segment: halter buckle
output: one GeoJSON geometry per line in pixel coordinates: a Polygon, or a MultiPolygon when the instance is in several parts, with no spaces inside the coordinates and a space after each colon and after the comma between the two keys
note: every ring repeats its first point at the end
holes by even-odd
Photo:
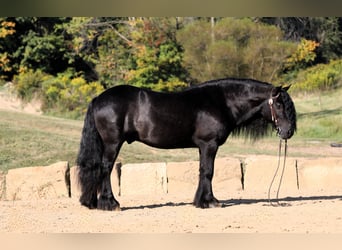
{"type": "Polygon", "coordinates": [[[269,105],[273,105],[273,99],[271,97],[268,101],[269,105]]]}
{"type": "Polygon", "coordinates": [[[268,101],[269,106],[270,106],[272,121],[276,122],[275,123],[276,126],[278,122],[278,120],[276,118],[276,117],[273,107],[273,102],[274,104],[273,98],[270,98],[268,101]]]}

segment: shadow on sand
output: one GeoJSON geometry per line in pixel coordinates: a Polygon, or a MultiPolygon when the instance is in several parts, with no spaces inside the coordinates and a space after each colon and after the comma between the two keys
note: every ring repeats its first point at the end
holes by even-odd
{"type": "MultiPolygon", "coordinates": [[[[297,197],[288,197],[277,199],[271,199],[271,204],[268,199],[237,199],[221,200],[220,202],[223,208],[228,207],[239,205],[249,205],[261,203],[265,203],[262,205],[267,206],[273,204],[277,204],[281,206],[291,206],[290,202],[305,201],[315,201],[334,200],[338,200],[342,201],[342,195],[333,195],[329,196],[309,196],[305,197],[301,196],[297,197]]],[[[166,202],[168,203],[136,206],[130,207],[122,207],[121,209],[122,211],[136,209],[149,209],[165,207],[171,207],[188,206],[193,204],[190,202],[182,202],[178,203],[170,202],[166,202]]]]}

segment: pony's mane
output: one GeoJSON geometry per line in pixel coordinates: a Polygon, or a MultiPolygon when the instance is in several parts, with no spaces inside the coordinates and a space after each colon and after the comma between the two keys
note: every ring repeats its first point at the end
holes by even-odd
{"type": "Polygon", "coordinates": [[[260,117],[256,119],[251,119],[245,122],[238,126],[233,130],[231,135],[235,137],[245,137],[245,139],[249,139],[253,141],[254,141],[263,137],[271,135],[271,134],[273,130],[273,125],[265,120],[263,117],[260,117]]]}
{"type": "MultiPolygon", "coordinates": [[[[247,139],[255,140],[264,136],[271,134],[272,129],[272,125],[270,124],[264,119],[261,116],[256,119],[255,118],[248,120],[237,127],[232,131],[232,136],[236,136],[238,137],[243,136],[247,139]]],[[[255,87],[254,89],[261,87],[264,91],[266,87],[270,89],[274,86],[268,83],[252,79],[228,78],[223,78],[221,79],[211,80],[195,85],[194,85],[187,89],[189,90],[197,88],[216,87],[231,89],[232,92],[236,91],[236,88],[233,86],[238,86],[255,87]]]]}
{"type": "Polygon", "coordinates": [[[296,123],[297,118],[296,117],[296,110],[293,102],[291,98],[287,92],[283,91],[281,93],[282,100],[284,104],[284,108],[287,118],[290,122],[295,132],[297,128],[296,123]]]}
{"type": "MultiPolygon", "coordinates": [[[[250,119],[236,127],[232,132],[232,136],[240,137],[242,136],[253,141],[265,136],[270,135],[272,131],[273,125],[268,122],[261,116],[256,118],[250,119]]],[[[265,91],[265,88],[271,90],[273,85],[268,83],[252,79],[222,78],[224,79],[213,80],[202,83],[197,87],[215,86],[226,87],[228,88],[233,85],[241,85],[251,87],[255,87],[254,90],[260,87],[260,91],[265,91]]]]}
{"type": "MultiPolygon", "coordinates": [[[[273,130],[274,126],[273,124],[268,122],[260,115],[259,117],[252,119],[248,120],[235,128],[232,133],[233,136],[243,136],[247,139],[254,141],[263,137],[271,135],[273,130]]],[[[294,104],[291,99],[290,95],[286,91],[282,90],[281,92],[281,96],[284,107],[285,114],[290,122],[294,131],[296,131],[296,112],[294,104]]]]}
{"type": "Polygon", "coordinates": [[[256,80],[247,78],[246,79],[240,78],[221,78],[223,79],[212,80],[201,83],[198,85],[192,86],[194,87],[198,87],[215,86],[219,86],[223,87],[228,86],[231,84],[251,85],[258,86],[268,87],[272,87],[273,85],[269,83],[256,80]]]}
{"type": "MultiPolygon", "coordinates": [[[[235,128],[232,132],[232,136],[241,137],[241,136],[254,141],[263,137],[271,135],[274,127],[275,126],[267,121],[260,115],[259,117],[254,117],[246,121],[235,128]]],[[[244,86],[253,87],[253,92],[260,88],[260,92],[265,92],[265,90],[271,90],[274,86],[273,84],[252,79],[228,78],[221,78],[223,79],[210,80],[197,85],[192,86],[188,89],[198,88],[202,88],[210,86],[216,86],[224,88],[229,88],[233,86],[239,85],[244,86]]],[[[294,130],[296,130],[296,114],[295,110],[294,105],[290,97],[286,91],[282,90],[281,95],[287,117],[293,125],[294,130]]],[[[234,88],[231,89],[234,91],[234,88]]]]}

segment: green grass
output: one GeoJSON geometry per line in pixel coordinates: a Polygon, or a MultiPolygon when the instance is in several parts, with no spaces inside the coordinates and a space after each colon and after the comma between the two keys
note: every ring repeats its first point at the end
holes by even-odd
{"type": "MultiPolygon", "coordinates": [[[[0,171],[7,171],[8,169],[31,166],[45,166],[60,161],[69,161],[72,166],[75,162],[78,150],[83,121],[25,114],[17,112],[0,111],[0,171]]],[[[325,156],[325,152],[320,152],[320,147],[329,145],[330,142],[342,142],[342,104],[338,101],[342,93],[342,88],[333,92],[322,94],[320,107],[318,95],[302,96],[294,96],[294,100],[298,115],[298,131],[289,142],[290,156],[325,156]]],[[[124,163],[153,162],[189,161],[198,159],[198,149],[190,149],[162,150],[149,147],[139,143],[134,143],[129,145],[125,143],[119,155],[119,160],[124,163]]],[[[247,155],[248,154],[260,154],[277,155],[279,138],[274,135],[253,143],[240,138],[231,138],[219,149],[218,157],[247,155]]]]}
{"type": "Polygon", "coordinates": [[[69,120],[43,116],[30,115],[21,113],[14,112],[0,111],[0,149],[1,153],[0,158],[0,170],[5,171],[12,168],[24,167],[38,165],[48,165],[63,160],[74,162],[80,135],[80,131],[82,127],[82,123],[78,121],[69,120]]]}
{"type": "Polygon", "coordinates": [[[320,94],[312,94],[307,96],[303,96],[293,97],[298,115],[298,129],[297,136],[302,138],[319,139],[328,139],[342,142],[342,103],[339,101],[342,94],[342,87],[334,91],[326,92],[320,94]]]}

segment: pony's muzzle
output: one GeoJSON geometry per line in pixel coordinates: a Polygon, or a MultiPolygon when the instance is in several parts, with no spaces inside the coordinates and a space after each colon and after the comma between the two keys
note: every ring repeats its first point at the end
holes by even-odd
{"type": "Polygon", "coordinates": [[[280,138],[285,140],[286,139],[290,139],[293,135],[294,131],[290,129],[285,130],[279,127],[277,127],[276,130],[277,130],[277,134],[280,138]]]}

